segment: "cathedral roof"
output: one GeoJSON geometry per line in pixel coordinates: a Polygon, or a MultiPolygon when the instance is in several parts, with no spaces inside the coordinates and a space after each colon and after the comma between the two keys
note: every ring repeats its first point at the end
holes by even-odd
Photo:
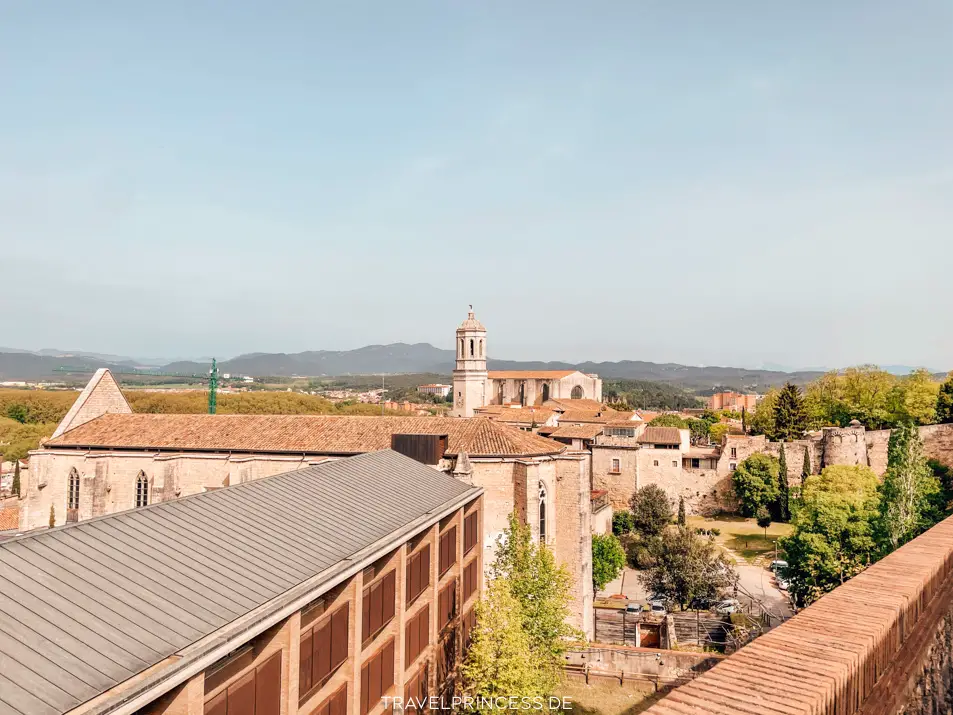
{"type": "Polygon", "coordinates": [[[466,320],[459,326],[458,331],[485,331],[486,330],[482,323],[476,319],[473,310],[471,309],[466,320]]]}
{"type": "Polygon", "coordinates": [[[503,371],[489,371],[487,376],[491,379],[560,379],[575,374],[578,370],[567,370],[535,371],[505,370],[503,371]]]}
{"type": "Polygon", "coordinates": [[[390,449],[392,434],[448,434],[447,455],[456,455],[465,450],[470,456],[517,457],[557,454],[565,450],[564,445],[486,418],[394,417],[322,415],[154,414],[106,414],[46,442],[45,448],[140,449],[174,451],[347,455],[390,449]]]}

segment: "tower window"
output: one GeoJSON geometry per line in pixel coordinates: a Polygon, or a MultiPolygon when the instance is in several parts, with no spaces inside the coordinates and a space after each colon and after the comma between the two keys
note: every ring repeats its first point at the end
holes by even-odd
{"type": "Polygon", "coordinates": [[[479,356],[482,358],[484,355],[484,349],[483,340],[481,339],[479,343],[479,356]]]}
{"type": "Polygon", "coordinates": [[[469,343],[470,353],[470,357],[472,357],[475,355],[474,348],[474,340],[470,338],[470,345],[469,343]]]}
{"type": "Polygon", "coordinates": [[[135,504],[136,508],[147,506],[149,502],[149,488],[148,481],[144,473],[145,472],[140,472],[136,481],[136,489],[135,504]]]}

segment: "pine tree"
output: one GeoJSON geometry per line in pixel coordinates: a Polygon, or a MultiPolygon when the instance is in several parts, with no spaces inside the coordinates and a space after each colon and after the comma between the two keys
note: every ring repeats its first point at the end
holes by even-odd
{"type": "Polygon", "coordinates": [[[15,459],[14,475],[12,485],[12,493],[19,498],[20,496],[20,464],[19,459],[15,459]]]}
{"type": "Polygon", "coordinates": [[[683,496],[680,496],[678,509],[677,524],[684,527],[686,524],[686,512],[684,498],[683,496]]]}
{"type": "Polygon", "coordinates": [[[54,528],[56,520],[55,513],[55,509],[52,504],[50,508],[49,521],[49,528],[54,528]]]}
{"type": "Polygon", "coordinates": [[[741,417],[743,434],[747,434],[747,413],[746,408],[744,405],[742,408],[741,417]]]}
{"type": "Polygon", "coordinates": [[[774,434],[770,436],[780,441],[791,441],[803,437],[807,424],[807,413],[803,398],[798,387],[787,382],[778,395],[774,411],[774,434]]]}
{"type": "Polygon", "coordinates": [[[777,513],[778,517],[778,521],[787,522],[790,520],[790,491],[788,473],[784,444],[782,443],[780,448],[779,463],[779,492],[777,513]]]}
{"type": "Polygon", "coordinates": [[[805,445],[804,458],[801,477],[802,483],[813,473],[809,451],[805,445]]]}
{"type": "Polygon", "coordinates": [[[950,373],[949,378],[941,385],[937,401],[936,412],[936,423],[953,423],[953,373],[950,373]]]}
{"type": "Polygon", "coordinates": [[[509,580],[505,578],[496,578],[489,581],[484,598],[476,605],[476,624],[473,631],[473,640],[462,668],[465,691],[471,696],[493,698],[499,696],[537,697],[546,695],[542,688],[528,636],[522,626],[520,603],[513,594],[509,580]]]}

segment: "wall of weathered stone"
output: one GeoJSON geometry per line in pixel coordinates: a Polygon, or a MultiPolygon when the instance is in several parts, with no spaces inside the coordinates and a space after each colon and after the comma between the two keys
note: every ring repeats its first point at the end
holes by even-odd
{"type": "Polygon", "coordinates": [[[592,488],[596,490],[605,490],[609,492],[609,499],[613,509],[618,510],[627,508],[631,497],[637,486],[637,464],[639,450],[635,447],[606,446],[592,445],[591,452],[592,488]],[[617,472],[612,469],[613,459],[618,459],[620,467],[617,472]]]}
{"type": "Polygon", "coordinates": [[[913,691],[909,696],[906,703],[897,715],[947,715],[953,712],[953,602],[948,607],[944,617],[928,647],[930,651],[926,655],[925,664],[916,679],[913,691]]]}
{"type": "Polygon", "coordinates": [[[929,457],[937,460],[953,468],[953,424],[924,426],[920,428],[920,434],[924,444],[924,451],[929,457]]]}

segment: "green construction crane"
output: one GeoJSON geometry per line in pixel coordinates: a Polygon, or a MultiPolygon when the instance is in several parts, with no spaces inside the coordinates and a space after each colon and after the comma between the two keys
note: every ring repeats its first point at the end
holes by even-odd
{"type": "MultiPolygon", "coordinates": [[[[109,368],[111,372],[120,375],[168,377],[174,377],[207,380],[209,385],[208,396],[208,414],[215,414],[217,407],[218,371],[216,359],[213,357],[210,371],[207,375],[182,373],[165,372],[150,370],[142,370],[133,368],[113,367],[109,368]]],[[[53,369],[57,372],[87,374],[94,372],[97,368],[70,366],[61,366],[53,369]]]]}

